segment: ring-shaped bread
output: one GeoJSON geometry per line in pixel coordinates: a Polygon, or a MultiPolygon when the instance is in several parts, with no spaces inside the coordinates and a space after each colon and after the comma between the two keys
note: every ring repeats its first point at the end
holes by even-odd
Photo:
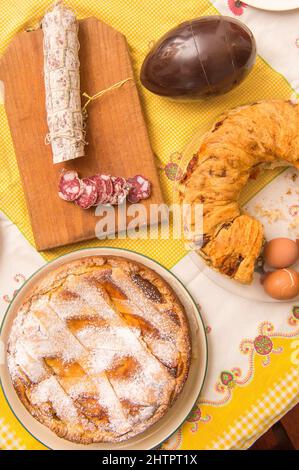
{"type": "MultiPolygon", "coordinates": [[[[198,252],[212,268],[246,285],[252,281],[255,264],[263,246],[264,234],[262,223],[249,215],[242,214],[239,203],[239,196],[253,170],[262,164],[281,163],[287,166],[291,165],[299,169],[299,105],[283,100],[270,100],[256,103],[236,108],[224,114],[207,134],[203,138],[198,152],[190,162],[180,186],[182,203],[192,205],[199,203],[203,204],[203,243],[198,252]]],[[[192,221],[190,232],[194,231],[194,221],[192,221]]]]}

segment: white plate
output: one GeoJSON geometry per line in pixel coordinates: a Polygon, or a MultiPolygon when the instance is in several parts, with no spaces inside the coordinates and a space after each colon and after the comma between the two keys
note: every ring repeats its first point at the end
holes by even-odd
{"type": "Polygon", "coordinates": [[[163,418],[145,432],[122,443],[102,443],[87,445],[76,444],[59,437],[31,416],[19,399],[12,384],[6,363],[0,366],[0,373],[1,383],[7,402],[18,420],[35,438],[50,449],[59,450],[135,450],[139,449],[147,450],[157,446],[175,432],[189,414],[197,400],[205,378],[207,363],[207,344],[204,325],[196,304],[186,289],[174,275],[161,265],[147,257],[128,250],[113,248],[101,247],[76,251],[63,256],[47,264],[26,281],[8,308],[1,327],[0,338],[3,343],[6,351],[11,325],[23,300],[31,291],[34,285],[55,268],[68,262],[88,256],[103,255],[121,256],[143,264],[154,270],[166,280],[178,296],[184,307],[189,321],[192,345],[192,354],[189,374],[184,388],[176,401],[163,418]]]}
{"type": "Polygon", "coordinates": [[[260,9],[272,11],[286,11],[295,9],[299,8],[299,1],[297,0],[247,0],[243,3],[247,3],[246,4],[254,7],[260,9]]]}
{"type": "MultiPolygon", "coordinates": [[[[270,240],[278,237],[295,238],[294,233],[290,233],[288,228],[293,218],[288,214],[288,205],[295,201],[298,196],[295,189],[297,183],[292,181],[291,174],[297,174],[299,179],[299,174],[298,170],[289,168],[278,176],[248,202],[242,208],[247,212],[257,218],[263,223],[266,239],[270,240]],[[270,209],[277,209],[281,211],[281,219],[270,223],[266,216],[256,215],[255,205],[261,205],[270,209]],[[289,196],[285,194],[291,189],[293,194],[289,196]]],[[[268,296],[262,287],[260,274],[254,273],[253,280],[250,285],[243,285],[234,280],[215,271],[206,265],[202,258],[195,252],[190,252],[189,255],[200,271],[219,286],[236,295],[252,300],[261,301],[270,303],[277,302],[291,302],[289,301],[279,301],[268,296]]],[[[299,260],[292,268],[299,272],[299,260]]],[[[295,302],[299,300],[299,295],[290,301],[295,302]]],[[[266,266],[266,272],[272,269],[266,266]]]]}
{"type": "MultiPolygon", "coordinates": [[[[252,284],[248,285],[243,285],[232,279],[219,273],[208,267],[200,256],[194,252],[190,252],[188,256],[190,257],[192,261],[198,268],[201,272],[216,284],[231,293],[247,299],[252,300],[270,303],[280,303],[289,302],[290,300],[286,301],[279,301],[272,298],[267,295],[264,291],[261,284],[260,279],[260,274],[254,273],[252,284]]],[[[297,297],[291,300],[291,302],[295,302],[299,300],[299,295],[297,297]]],[[[299,264],[297,264],[296,270],[299,271],[299,264]]]]}

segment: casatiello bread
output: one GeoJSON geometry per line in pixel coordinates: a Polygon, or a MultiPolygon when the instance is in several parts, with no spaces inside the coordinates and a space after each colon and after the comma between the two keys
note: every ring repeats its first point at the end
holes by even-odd
{"type": "Polygon", "coordinates": [[[183,204],[203,203],[203,244],[198,252],[211,267],[242,283],[251,283],[256,260],[260,253],[264,239],[263,228],[261,223],[249,215],[241,214],[239,203],[239,196],[253,169],[261,164],[282,163],[299,168],[299,106],[288,101],[278,100],[270,100],[244,106],[231,110],[220,118],[209,133],[204,136],[199,150],[190,163],[180,188],[183,204]]]}

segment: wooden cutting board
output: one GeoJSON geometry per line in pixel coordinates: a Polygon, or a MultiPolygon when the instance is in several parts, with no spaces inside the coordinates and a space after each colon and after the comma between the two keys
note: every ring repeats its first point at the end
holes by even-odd
{"type": "MultiPolygon", "coordinates": [[[[5,54],[0,60],[0,79],[4,81],[5,93],[5,105],[30,217],[37,249],[44,250],[88,239],[95,238],[95,226],[99,219],[95,214],[94,208],[85,211],[73,204],[60,200],[57,193],[57,185],[62,168],[76,169],[81,177],[91,176],[96,173],[105,173],[127,177],[142,174],[151,180],[153,189],[151,198],[143,202],[148,212],[150,203],[159,203],[163,202],[159,181],[135,82],[130,80],[120,88],[109,92],[100,99],[89,104],[88,109],[86,156],[60,164],[53,165],[51,146],[45,144],[45,137],[48,131],[46,122],[45,95],[43,76],[43,34],[41,29],[31,32],[23,32],[16,35],[5,54]]],[[[133,75],[126,39],[122,34],[95,18],[90,18],[80,22],[79,26],[81,91],[92,95],[112,85],[133,75]]]]}

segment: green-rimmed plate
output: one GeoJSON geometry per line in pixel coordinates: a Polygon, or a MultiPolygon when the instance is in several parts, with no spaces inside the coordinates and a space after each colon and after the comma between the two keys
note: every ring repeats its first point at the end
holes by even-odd
{"type": "Polygon", "coordinates": [[[185,385],[179,397],[163,418],[145,432],[127,441],[120,443],[100,443],[88,445],[75,444],[59,437],[49,429],[33,418],[20,401],[15,391],[11,380],[6,362],[0,365],[1,384],[8,403],[15,416],[31,435],[47,447],[56,450],[119,450],[123,449],[130,450],[147,450],[157,446],[175,432],[189,414],[198,398],[204,382],[207,366],[207,344],[204,325],[197,306],[189,293],[177,278],[169,271],[161,265],[150,258],[128,250],[114,248],[101,247],[79,250],[60,257],[41,268],[26,281],[8,308],[1,327],[0,336],[6,350],[7,344],[12,323],[23,301],[29,294],[36,283],[53,270],[68,262],[90,256],[102,255],[119,256],[141,263],[155,271],[166,280],[178,296],[184,307],[189,321],[192,345],[192,354],[189,374],[185,385]]]}

